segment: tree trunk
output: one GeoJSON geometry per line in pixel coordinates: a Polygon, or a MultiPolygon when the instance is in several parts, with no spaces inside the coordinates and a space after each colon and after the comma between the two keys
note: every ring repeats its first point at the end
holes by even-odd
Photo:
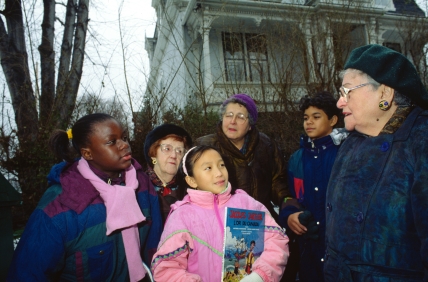
{"type": "Polygon", "coordinates": [[[40,119],[40,123],[43,125],[47,125],[53,105],[55,94],[55,61],[54,40],[55,8],[55,0],[44,0],[44,14],[42,26],[42,33],[41,44],[39,48],[41,64],[41,94],[39,103],[40,119]]]}
{"type": "Polygon", "coordinates": [[[54,113],[56,117],[56,121],[55,126],[58,128],[67,128],[72,113],[74,109],[78,90],[82,74],[84,55],[85,44],[88,22],[88,14],[89,0],[80,0],[77,7],[75,4],[75,0],[69,0],[67,6],[67,11],[64,36],[62,46],[62,50],[60,62],[60,67],[58,75],[57,93],[55,101],[54,113]],[[74,40],[71,64],[70,63],[71,47],[70,42],[73,40],[72,31],[74,27],[74,40]],[[77,21],[75,22],[72,17],[73,12],[77,12],[77,21]]]}
{"type": "Polygon", "coordinates": [[[25,42],[25,36],[22,13],[21,0],[5,0],[5,9],[1,13],[5,16],[7,27],[7,32],[3,21],[0,17],[0,56],[2,68],[6,78],[10,94],[15,115],[15,120],[17,125],[19,142],[22,145],[36,140],[38,135],[38,114],[36,108],[36,103],[32,86],[28,62],[28,57],[25,42]]]}
{"type": "Polygon", "coordinates": [[[47,186],[46,177],[48,171],[54,161],[47,147],[47,139],[53,128],[67,129],[68,124],[75,104],[82,73],[85,43],[87,29],[89,0],[68,0],[58,76],[58,84],[55,90],[55,59],[54,42],[55,6],[55,0],[44,0],[44,14],[42,26],[42,36],[39,48],[41,63],[41,94],[38,114],[36,100],[32,86],[25,41],[25,30],[21,0],[5,0],[5,11],[0,11],[4,16],[5,22],[0,17],[0,55],[1,63],[7,82],[15,115],[15,120],[18,130],[17,134],[19,143],[19,148],[11,159],[2,162],[2,166],[10,171],[17,171],[22,192],[24,204],[22,222],[26,221],[30,212],[33,210],[47,186]]]}

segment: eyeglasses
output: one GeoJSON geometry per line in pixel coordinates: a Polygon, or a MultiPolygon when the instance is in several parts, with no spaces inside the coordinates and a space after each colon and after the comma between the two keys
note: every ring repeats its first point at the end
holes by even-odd
{"type": "Polygon", "coordinates": [[[175,147],[175,149],[172,145],[168,144],[160,144],[161,151],[164,153],[170,155],[174,150],[178,157],[179,156],[183,156],[185,154],[186,150],[184,147],[175,147]]]}
{"type": "MultiPolygon", "coordinates": [[[[236,123],[241,124],[245,123],[245,121],[249,118],[246,116],[242,113],[237,113],[236,116],[236,123]]],[[[232,121],[235,115],[233,112],[229,112],[224,114],[223,118],[228,121],[232,121]]]]}
{"type": "Polygon", "coordinates": [[[343,97],[346,103],[347,101],[348,103],[349,93],[351,91],[357,89],[370,84],[371,83],[364,83],[351,88],[347,88],[343,86],[340,87],[339,90],[340,97],[343,97]]]}

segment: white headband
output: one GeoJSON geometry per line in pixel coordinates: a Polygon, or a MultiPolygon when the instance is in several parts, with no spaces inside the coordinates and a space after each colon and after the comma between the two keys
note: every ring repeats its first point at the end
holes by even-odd
{"type": "Polygon", "coordinates": [[[183,163],[182,167],[183,165],[183,171],[187,177],[188,175],[188,174],[185,164],[186,158],[190,151],[197,147],[198,146],[195,146],[193,147],[187,151],[182,160],[183,163]]]}

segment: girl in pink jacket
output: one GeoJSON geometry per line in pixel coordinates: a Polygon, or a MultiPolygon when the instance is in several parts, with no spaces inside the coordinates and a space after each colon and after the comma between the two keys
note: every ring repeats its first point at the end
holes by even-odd
{"type": "Polygon", "coordinates": [[[157,251],[153,257],[152,266],[155,281],[187,281],[220,282],[222,270],[225,207],[229,207],[264,211],[266,213],[265,222],[264,250],[261,255],[252,266],[252,273],[241,280],[245,282],[280,281],[289,256],[288,247],[288,238],[269,213],[266,207],[251,197],[242,190],[238,189],[235,193],[231,193],[231,187],[228,181],[228,173],[221,155],[215,148],[208,146],[198,146],[189,150],[183,158],[179,173],[190,187],[184,199],[171,205],[171,211],[166,223],[157,251]]]}

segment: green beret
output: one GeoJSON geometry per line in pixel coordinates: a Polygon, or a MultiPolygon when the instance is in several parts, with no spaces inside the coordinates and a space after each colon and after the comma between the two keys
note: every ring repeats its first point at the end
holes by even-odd
{"type": "Polygon", "coordinates": [[[375,44],[355,48],[351,53],[349,58],[344,67],[345,70],[350,68],[362,71],[372,77],[375,81],[388,86],[396,90],[400,93],[408,97],[417,105],[425,109],[428,109],[428,93],[419,76],[413,64],[402,54],[387,47],[375,44]]]}

